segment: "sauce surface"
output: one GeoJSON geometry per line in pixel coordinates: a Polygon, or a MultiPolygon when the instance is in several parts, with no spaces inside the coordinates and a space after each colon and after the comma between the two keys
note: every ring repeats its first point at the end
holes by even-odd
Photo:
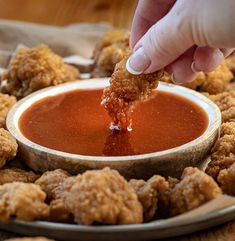
{"type": "Polygon", "coordinates": [[[109,129],[110,119],[103,107],[100,104],[102,94],[102,90],[77,90],[54,96],[45,98],[35,103],[24,112],[19,121],[19,126],[21,131],[24,136],[33,142],[49,148],[65,152],[84,155],[99,156],[118,156],[142,154],[165,150],[179,146],[195,139],[203,134],[208,124],[208,118],[203,109],[184,97],[162,91],[155,90],[148,101],[137,104],[132,115],[133,119],[132,132],[113,132],[109,129]]]}

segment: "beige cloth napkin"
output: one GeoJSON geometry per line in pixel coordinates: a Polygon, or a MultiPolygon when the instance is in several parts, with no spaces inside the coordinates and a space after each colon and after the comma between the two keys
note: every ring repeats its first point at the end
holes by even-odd
{"type": "Polygon", "coordinates": [[[72,55],[79,55],[83,57],[90,58],[95,45],[105,32],[111,29],[111,25],[106,23],[89,24],[83,23],[77,24],[73,24],[62,27],[45,25],[30,23],[14,21],[4,20],[0,20],[0,67],[4,68],[8,63],[11,55],[20,43],[28,47],[33,47],[39,44],[44,43],[48,45],[51,48],[58,54],[64,57],[72,55]]]}

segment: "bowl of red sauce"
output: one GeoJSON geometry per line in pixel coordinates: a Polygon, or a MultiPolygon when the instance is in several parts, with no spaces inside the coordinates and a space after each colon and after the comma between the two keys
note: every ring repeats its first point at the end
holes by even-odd
{"type": "Polygon", "coordinates": [[[139,178],[147,178],[155,174],[178,176],[186,166],[198,166],[207,156],[218,137],[221,123],[221,114],[216,105],[204,96],[187,88],[161,82],[148,101],[137,103],[132,115],[132,131],[120,132],[109,129],[111,120],[104,108],[100,103],[103,89],[109,84],[109,79],[94,79],[84,81],[77,81],[43,89],[28,96],[16,103],[7,116],[7,127],[13,136],[17,139],[19,146],[19,157],[30,167],[36,171],[42,172],[59,168],[65,169],[74,175],[88,169],[98,169],[107,166],[118,170],[128,178],[132,177],[139,178]]]}

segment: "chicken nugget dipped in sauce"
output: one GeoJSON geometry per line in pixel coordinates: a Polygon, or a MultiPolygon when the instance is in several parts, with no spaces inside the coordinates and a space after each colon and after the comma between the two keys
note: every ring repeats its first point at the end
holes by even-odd
{"type": "Polygon", "coordinates": [[[110,81],[110,86],[104,89],[101,105],[102,103],[112,120],[111,129],[115,129],[124,131],[131,130],[131,125],[132,123],[131,118],[131,114],[133,110],[134,106],[137,101],[143,101],[147,99],[150,95],[153,89],[157,87],[158,81],[163,75],[163,71],[158,71],[150,74],[146,74],[134,75],[130,73],[126,70],[126,63],[128,59],[129,55],[128,55],[116,65],[115,69],[110,81]]]}

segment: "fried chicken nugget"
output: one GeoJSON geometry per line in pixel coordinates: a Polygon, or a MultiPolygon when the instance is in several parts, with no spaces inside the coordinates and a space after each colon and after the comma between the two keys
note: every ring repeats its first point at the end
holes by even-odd
{"type": "Polygon", "coordinates": [[[44,202],[47,195],[41,190],[39,186],[34,184],[28,183],[12,182],[14,183],[8,183],[0,186],[0,222],[7,223],[9,222],[11,218],[15,218],[19,220],[28,221],[32,221],[38,219],[42,219],[46,218],[49,214],[49,208],[44,202]]]}
{"type": "Polygon", "coordinates": [[[12,106],[16,103],[16,98],[14,96],[10,96],[10,95],[0,93],[0,128],[5,128],[6,126],[6,117],[8,113],[8,112],[12,106]]]}
{"type": "Polygon", "coordinates": [[[198,207],[203,204],[215,198],[222,193],[221,189],[219,187],[213,179],[205,173],[197,168],[188,167],[184,169],[180,182],[176,184],[174,188],[171,190],[169,204],[170,202],[170,212],[172,216],[184,213],[198,207]]]}
{"type": "Polygon", "coordinates": [[[211,158],[211,162],[208,165],[207,170],[206,168],[206,173],[211,176],[217,181],[217,178],[221,170],[229,168],[234,162],[235,164],[235,122],[230,122],[222,124],[221,129],[221,133],[220,137],[212,150],[211,158]]]}
{"type": "Polygon", "coordinates": [[[70,190],[72,186],[75,182],[75,177],[69,177],[66,179],[59,185],[53,190],[53,194],[54,198],[50,203],[50,215],[48,219],[51,221],[64,222],[71,222],[72,220],[72,214],[65,204],[64,198],[68,193],[70,190]]]}
{"type": "Polygon", "coordinates": [[[113,121],[112,126],[113,124],[114,129],[125,130],[131,130],[131,113],[133,109],[134,104],[138,101],[142,101],[147,99],[151,93],[153,89],[157,87],[158,81],[163,75],[163,71],[158,71],[151,74],[147,74],[133,75],[128,72],[125,68],[128,57],[127,55],[123,60],[116,65],[114,73],[113,73],[110,81],[110,85],[104,89],[102,99],[102,103],[113,121]]]}
{"type": "Polygon", "coordinates": [[[48,171],[44,173],[43,174],[40,178],[36,180],[35,184],[39,185],[43,191],[47,194],[47,199],[50,200],[55,199],[55,194],[54,190],[66,180],[70,175],[69,173],[61,169],[57,169],[53,171],[48,171]]]}
{"type": "Polygon", "coordinates": [[[235,195],[235,162],[229,167],[229,168],[221,170],[219,173],[217,180],[223,192],[229,195],[235,195]]]}
{"type": "Polygon", "coordinates": [[[48,239],[44,237],[26,237],[22,238],[14,238],[6,240],[4,241],[53,241],[55,240],[48,239]]]}
{"type": "Polygon", "coordinates": [[[40,45],[34,48],[28,49],[19,49],[16,54],[11,60],[7,70],[1,77],[1,92],[13,95],[18,99],[28,95],[32,92],[45,87],[57,85],[62,83],[71,81],[75,80],[79,78],[79,74],[78,70],[74,67],[63,63],[63,59],[52,51],[48,46],[44,45],[40,45]]]}
{"type": "Polygon", "coordinates": [[[27,171],[17,168],[5,168],[0,170],[0,185],[7,184],[5,183],[19,182],[30,183],[34,183],[36,179],[40,178],[39,177],[39,175],[37,175],[33,172],[31,171],[27,171]]]}
{"type": "Polygon", "coordinates": [[[35,183],[41,187],[43,191],[47,194],[47,199],[50,203],[50,216],[47,218],[51,221],[56,221],[61,222],[70,221],[71,219],[71,215],[70,211],[66,208],[63,200],[63,196],[65,195],[66,190],[70,189],[73,183],[73,177],[70,177],[69,173],[61,169],[57,169],[57,170],[45,172],[35,183]]]}
{"type": "Polygon", "coordinates": [[[65,203],[68,208],[74,215],[76,223],[89,225],[94,223],[115,224],[135,224],[143,222],[143,210],[135,192],[125,179],[116,171],[108,168],[100,170],[87,171],[81,175],[77,176],[73,185],[67,195],[65,195],[65,203]]]}
{"type": "Polygon", "coordinates": [[[143,207],[144,217],[144,221],[148,221],[152,219],[155,215],[158,209],[160,203],[160,206],[167,206],[168,198],[168,193],[169,185],[165,178],[158,175],[155,175],[148,180],[148,181],[132,179],[129,181],[129,185],[134,189],[137,195],[139,201],[142,205],[143,207]]]}
{"type": "Polygon", "coordinates": [[[122,60],[130,51],[129,44],[129,31],[119,30],[114,30],[106,33],[103,38],[99,41],[95,48],[93,55],[94,63],[94,68],[91,74],[93,78],[94,77],[106,77],[111,76],[114,70],[116,64],[122,60]]]}
{"type": "MultiPolygon", "coordinates": [[[[233,76],[232,72],[229,69],[225,62],[224,62],[215,69],[214,71],[207,73],[199,72],[195,80],[189,83],[185,83],[182,85],[188,88],[202,92],[207,92],[210,94],[217,94],[222,92],[226,90],[226,85],[232,80],[233,76]]],[[[170,76],[165,76],[160,80],[164,82],[172,83],[172,80],[170,76]]]]}
{"type": "Polygon", "coordinates": [[[222,121],[225,122],[230,122],[234,120],[235,120],[235,91],[227,91],[229,92],[225,92],[215,95],[211,95],[204,93],[205,96],[213,101],[219,108],[221,112],[222,116],[222,121]]]}
{"type": "Polygon", "coordinates": [[[0,128],[0,168],[1,168],[5,165],[8,160],[10,160],[15,157],[15,156],[17,152],[18,146],[15,139],[14,139],[8,131],[2,128],[0,128]]]}

